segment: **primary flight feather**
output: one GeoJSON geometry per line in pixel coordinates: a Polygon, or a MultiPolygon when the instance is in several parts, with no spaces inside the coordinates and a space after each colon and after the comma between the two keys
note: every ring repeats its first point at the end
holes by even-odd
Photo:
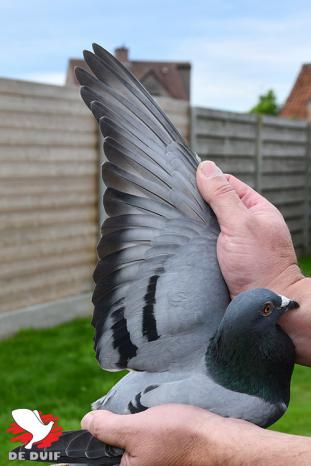
{"type": "MultiPolygon", "coordinates": [[[[101,366],[107,370],[132,370],[107,395],[93,404],[95,409],[107,409],[120,414],[135,413],[156,405],[171,403],[193,404],[225,416],[241,418],[265,427],[276,421],[286,410],[289,400],[289,390],[294,361],[294,345],[277,324],[278,319],[286,310],[298,307],[296,303],[265,289],[256,289],[242,293],[230,302],[229,293],[219,268],[216,253],[219,226],[213,211],[203,200],[196,187],[195,176],[199,160],[189,149],[176,129],[141,84],[107,51],[95,44],[93,53],[86,51],[83,56],[92,73],[76,68],[76,76],[81,85],[81,96],[98,121],[104,140],[104,150],[107,160],[103,167],[103,179],[106,186],[104,205],[107,217],[102,226],[102,235],[98,247],[99,260],[94,275],[96,285],[93,297],[96,354],[101,366]]],[[[118,464],[123,451],[100,443],[85,431],[64,433],[60,440],[46,450],[62,451],[60,461],[94,464],[118,464]]]]}

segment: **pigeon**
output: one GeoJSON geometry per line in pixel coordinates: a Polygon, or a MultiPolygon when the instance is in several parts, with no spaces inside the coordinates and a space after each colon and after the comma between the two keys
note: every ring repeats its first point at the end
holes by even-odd
{"type": "MultiPolygon", "coordinates": [[[[76,67],[76,76],[81,85],[81,96],[97,120],[103,136],[104,153],[107,159],[101,170],[106,188],[103,201],[107,217],[102,226],[98,250],[99,260],[94,273],[95,289],[93,295],[96,356],[102,368],[109,371],[130,371],[107,394],[93,404],[93,409],[103,409],[122,414],[135,414],[157,405],[175,403],[195,405],[223,416],[243,419],[263,427],[271,425],[286,412],[290,397],[290,383],[295,357],[295,348],[290,338],[277,323],[285,311],[298,308],[298,303],[267,289],[259,288],[245,291],[231,299],[217,261],[216,246],[220,230],[216,216],[197,190],[195,174],[200,160],[187,146],[178,131],[146,90],[120,62],[99,45],[93,44],[94,53],[85,50],[84,57],[91,72],[76,67]]],[[[60,451],[59,463],[116,465],[120,463],[123,450],[97,441],[87,430],[64,432],[59,440],[44,451],[60,451]]]]}

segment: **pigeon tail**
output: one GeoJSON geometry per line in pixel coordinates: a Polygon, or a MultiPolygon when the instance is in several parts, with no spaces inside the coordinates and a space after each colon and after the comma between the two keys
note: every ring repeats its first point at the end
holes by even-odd
{"type": "Polygon", "coordinates": [[[28,446],[19,446],[13,450],[16,454],[23,453],[25,460],[29,460],[56,464],[69,463],[95,465],[99,464],[105,466],[115,466],[119,465],[123,454],[123,450],[108,445],[98,440],[85,430],[77,430],[64,432],[57,441],[53,443],[50,447],[40,448],[33,446],[29,449],[28,446]],[[34,452],[38,454],[36,456],[34,452]]]}

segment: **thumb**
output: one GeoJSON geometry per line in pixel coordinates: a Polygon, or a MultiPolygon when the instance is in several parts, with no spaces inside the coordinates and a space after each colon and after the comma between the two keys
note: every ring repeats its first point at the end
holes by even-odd
{"type": "Polygon", "coordinates": [[[216,215],[222,231],[229,229],[240,223],[244,216],[246,216],[248,211],[246,207],[241,200],[234,188],[228,181],[226,177],[218,166],[213,161],[205,161],[200,163],[197,172],[197,185],[200,192],[205,201],[211,206],[216,215]]]}
{"type": "Polygon", "coordinates": [[[110,445],[121,448],[126,449],[129,432],[128,421],[128,415],[117,415],[111,412],[103,410],[96,410],[88,413],[84,416],[81,422],[81,427],[87,430],[95,437],[99,440],[110,445]]]}

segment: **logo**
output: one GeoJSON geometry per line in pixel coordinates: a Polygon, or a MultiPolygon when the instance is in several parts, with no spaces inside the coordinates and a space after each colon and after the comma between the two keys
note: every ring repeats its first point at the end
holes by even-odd
{"type": "Polygon", "coordinates": [[[23,443],[26,450],[30,450],[34,446],[39,449],[51,446],[55,442],[58,440],[62,432],[62,427],[58,425],[58,417],[56,417],[51,414],[43,414],[35,410],[33,411],[29,409],[16,409],[12,411],[12,416],[15,422],[13,422],[7,431],[14,435],[11,439],[12,442],[18,442],[23,443]]]}

